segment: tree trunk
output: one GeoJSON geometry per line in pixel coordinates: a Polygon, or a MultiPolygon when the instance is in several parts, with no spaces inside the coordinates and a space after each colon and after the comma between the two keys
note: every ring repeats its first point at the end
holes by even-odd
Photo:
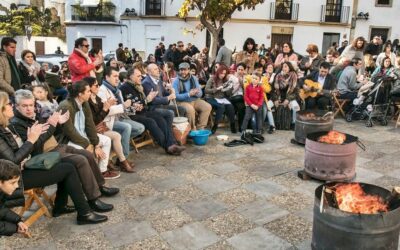
{"type": "Polygon", "coordinates": [[[215,60],[217,53],[217,48],[219,36],[219,32],[216,30],[215,29],[212,33],[210,30],[211,37],[211,41],[209,51],[209,64],[211,65],[215,60]]]}
{"type": "Polygon", "coordinates": [[[219,35],[220,30],[221,31],[222,26],[221,24],[219,28],[217,28],[206,20],[204,16],[200,16],[200,21],[205,28],[210,32],[211,38],[211,42],[209,50],[209,58],[208,63],[211,65],[214,60],[215,60],[217,52],[217,47],[219,35]]]}

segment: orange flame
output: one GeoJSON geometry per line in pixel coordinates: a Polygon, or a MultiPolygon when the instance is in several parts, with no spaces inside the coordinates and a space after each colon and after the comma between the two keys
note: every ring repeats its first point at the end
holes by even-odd
{"type": "Polygon", "coordinates": [[[353,213],[366,214],[376,214],[380,212],[388,212],[388,205],[384,202],[382,198],[377,195],[370,195],[366,194],[359,183],[350,183],[348,184],[339,184],[334,187],[336,198],[340,210],[353,213]]]}
{"type": "Polygon", "coordinates": [[[346,139],[346,135],[337,131],[331,130],[333,131],[329,131],[326,135],[318,137],[318,142],[326,143],[331,144],[342,144],[344,143],[346,139]]]}

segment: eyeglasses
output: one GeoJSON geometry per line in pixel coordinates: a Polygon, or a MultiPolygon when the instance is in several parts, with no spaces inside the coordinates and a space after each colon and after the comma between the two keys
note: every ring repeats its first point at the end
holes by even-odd
{"type": "Polygon", "coordinates": [[[83,47],[89,48],[91,46],[88,44],[84,45],[80,45],[83,47]]]}

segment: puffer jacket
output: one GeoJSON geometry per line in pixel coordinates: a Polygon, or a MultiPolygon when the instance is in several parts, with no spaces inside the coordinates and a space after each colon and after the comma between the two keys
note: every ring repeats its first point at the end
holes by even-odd
{"type": "Polygon", "coordinates": [[[6,207],[5,200],[6,202],[6,196],[4,193],[0,192],[0,236],[10,236],[16,233],[18,229],[17,223],[21,221],[21,217],[6,207]]]}
{"type": "Polygon", "coordinates": [[[5,127],[0,127],[0,159],[3,159],[11,161],[18,165],[26,158],[27,158],[32,151],[33,149],[33,144],[26,140],[20,148],[14,138],[12,133],[4,128],[5,127]]]}
{"type": "Polygon", "coordinates": [[[11,84],[12,80],[11,69],[8,61],[6,52],[4,52],[0,51],[0,91],[3,91],[7,93],[12,96],[13,96],[15,92],[14,89],[11,84]]]}
{"type": "Polygon", "coordinates": [[[95,75],[91,75],[91,71],[93,71],[93,74],[96,67],[94,63],[88,63],[85,57],[82,56],[78,51],[74,50],[72,54],[69,56],[68,61],[68,65],[70,70],[72,83],[81,80],[86,77],[91,76],[95,76],[95,75]]]}
{"type": "MultiPolygon", "coordinates": [[[[9,128],[13,133],[18,135],[23,141],[27,141],[27,134],[28,128],[32,126],[38,120],[29,118],[24,116],[17,110],[16,110],[9,126],[9,128]]],[[[43,133],[34,144],[33,149],[30,156],[34,156],[43,153],[43,149],[44,145],[48,139],[52,136],[53,136],[57,128],[50,125],[46,133],[43,133]]]]}

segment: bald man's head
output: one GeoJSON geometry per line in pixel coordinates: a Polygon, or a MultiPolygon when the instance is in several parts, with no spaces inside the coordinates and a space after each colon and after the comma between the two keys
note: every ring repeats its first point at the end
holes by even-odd
{"type": "Polygon", "coordinates": [[[152,63],[147,66],[147,73],[152,77],[158,80],[160,78],[160,74],[159,67],[154,63],[152,63]]]}

